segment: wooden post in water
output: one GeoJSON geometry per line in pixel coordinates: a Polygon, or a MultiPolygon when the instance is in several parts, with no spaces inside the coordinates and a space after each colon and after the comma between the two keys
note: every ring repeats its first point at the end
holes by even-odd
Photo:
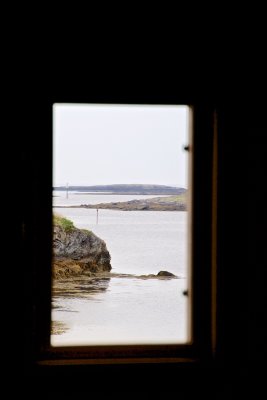
{"type": "Polygon", "coordinates": [[[98,224],[98,210],[97,208],[96,213],[97,213],[96,220],[96,224],[98,224]]]}

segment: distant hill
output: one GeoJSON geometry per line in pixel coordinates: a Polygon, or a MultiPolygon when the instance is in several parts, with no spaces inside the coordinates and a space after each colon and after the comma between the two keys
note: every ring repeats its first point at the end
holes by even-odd
{"type": "Polygon", "coordinates": [[[68,207],[75,208],[83,208],[104,209],[108,209],[126,211],[186,211],[186,193],[182,193],[184,194],[162,197],[157,197],[146,199],[136,200],[132,200],[124,202],[116,202],[93,204],[85,204],[78,206],[76,205],[68,207]]]}
{"type": "MultiPolygon", "coordinates": [[[[83,186],[69,186],[68,189],[69,191],[90,192],[109,192],[115,194],[119,194],[158,195],[178,195],[186,192],[186,188],[179,188],[170,186],[160,185],[136,184],[115,184],[111,185],[105,185],[83,186]]],[[[60,191],[66,191],[66,186],[60,187],[55,187],[52,189],[60,191]]]]}

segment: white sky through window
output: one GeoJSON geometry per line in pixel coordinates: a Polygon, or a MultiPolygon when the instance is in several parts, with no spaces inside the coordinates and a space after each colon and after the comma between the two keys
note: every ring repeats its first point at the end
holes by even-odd
{"type": "Polygon", "coordinates": [[[160,105],[124,105],[54,104],[53,115],[54,127],[54,145],[53,182],[54,186],[74,185],[121,184],[156,184],[186,187],[187,178],[186,163],[186,156],[183,146],[187,144],[188,124],[188,106],[160,105]]]}

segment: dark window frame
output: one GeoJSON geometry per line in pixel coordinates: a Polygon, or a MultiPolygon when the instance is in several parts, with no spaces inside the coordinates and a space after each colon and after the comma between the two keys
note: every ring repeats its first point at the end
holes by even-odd
{"type": "MultiPolygon", "coordinates": [[[[216,290],[217,285],[216,268],[216,229],[216,209],[217,205],[216,186],[217,163],[216,152],[216,126],[214,105],[206,104],[191,104],[180,99],[171,102],[161,99],[154,102],[150,100],[145,102],[141,99],[128,100],[96,101],[88,97],[81,99],[77,98],[67,99],[55,98],[48,101],[42,116],[44,123],[42,130],[41,144],[45,150],[40,156],[33,155],[27,164],[27,150],[25,160],[28,171],[33,178],[31,190],[29,190],[23,224],[23,236],[25,261],[30,267],[26,274],[27,286],[30,290],[28,301],[30,308],[26,321],[29,325],[27,330],[29,340],[27,350],[31,352],[30,362],[31,366],[102,364],[126,364],[178,363],[178,364],[211,362],[215,358],[217,349],[216,290]],[[54,348],[50,348],[51,286],[51,272],[52,214],[52,198],[51,194],[52,180],[52,104],[61,102],[66,103],[166,104],[184,105],[188,104],[193,109],[192,130],[192,141],[188,151],[192,153],[192,255],[192,289],[191,287],[193,331],[192,343],[184,345],[155,345],[101,346],[54,348]]],[[[38,139],[35,144],[30,146],[30,150],[39,146],[38,139]]]]}

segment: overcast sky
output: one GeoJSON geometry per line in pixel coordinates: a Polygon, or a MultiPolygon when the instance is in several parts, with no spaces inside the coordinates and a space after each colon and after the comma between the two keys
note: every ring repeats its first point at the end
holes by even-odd
{"type": "Polygon", "coordinates": [[[183,146],[188,144],[188,106],[163,106],[111,105],[53,104],[53,136],[54,140],[53,159],[53,186],[71,185],[124,184],[157,184],[187,187],[187,152],[183,150],[183,146]]]}

